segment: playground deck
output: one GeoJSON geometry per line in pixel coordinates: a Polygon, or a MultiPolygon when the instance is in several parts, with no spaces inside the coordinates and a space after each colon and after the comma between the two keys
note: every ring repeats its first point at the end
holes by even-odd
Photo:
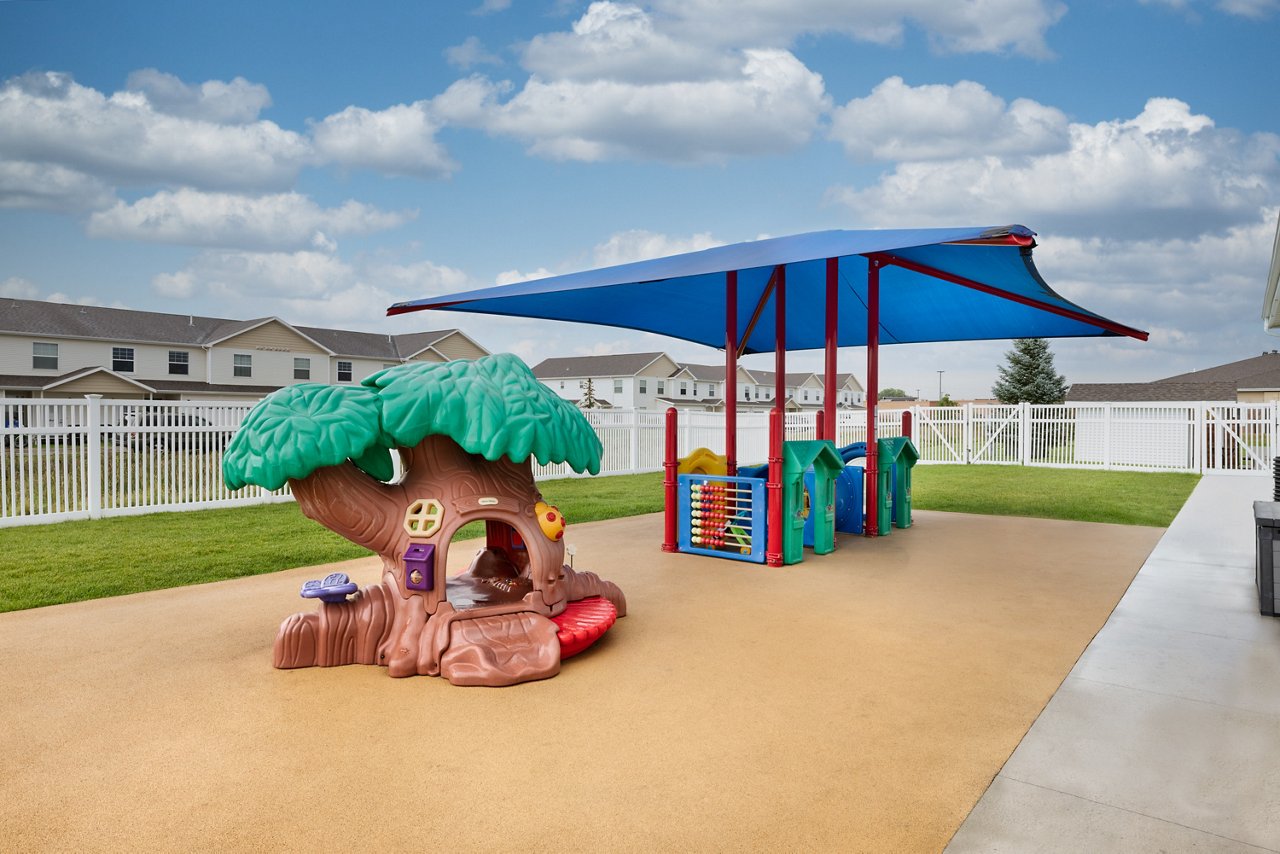
{"type": "MultiPolygon", "coordinates": [[[[842,536],[837,552],[782,569],[659,551],[661,515],[571,526],[577,568],[605,571],[626,590],[630,611],[597,646],[567,662],[558,678],[505,689],[460,688],[430,678],[390,679],[381,667],[272,670],[270,644],[282,616],[310,606],[297,597],[302,582],[339,568],[364,585],[378,578],[373,560],[0,615],[0,838],[15,850],[400,850],[430,842],[450,850],[941,850],[973,807],[1108,616],[1162,533],[1160,529],[918,512],[915,527],[874,541],[842,536]]],[[[453,561],[465,566],[468,550],[454,548],[453,561]]]]}

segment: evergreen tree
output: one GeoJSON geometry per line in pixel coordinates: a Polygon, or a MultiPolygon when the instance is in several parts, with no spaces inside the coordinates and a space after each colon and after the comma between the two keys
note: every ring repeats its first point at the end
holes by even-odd
{"type": "Polygon", "coordinates": [[[999,377],[992,390],[1001,403],[1009,404],[1025,402],[1037,404],[1061,403],[1065,399],[1067,387],[1066,378],[1056,372],[1048,341],[1042,338],[1020,338],[1013,341],[1013,349],[1005,354],[1007,364],[998,367],[999,377]]]}
{"type": "Polygon", "coordinates": [[[583,392],[583,397],[578,401],[578,406],[583,409],[590,409],[599,408],[600,404],[595,395],[593,380],[589,378],[583,382],[580,382],[580,387],[583,392]]]}

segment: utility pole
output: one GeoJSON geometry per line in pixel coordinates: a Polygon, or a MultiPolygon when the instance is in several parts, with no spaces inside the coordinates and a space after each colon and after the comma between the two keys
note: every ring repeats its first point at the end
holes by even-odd
{"type": "Polygon", "coordinates": [[[943,396],[942,385],[942,375],[947,371],[943,370],[938,370],[936,371],[939,375],[939,389],[938,400],[940,404],[943,396]]]}

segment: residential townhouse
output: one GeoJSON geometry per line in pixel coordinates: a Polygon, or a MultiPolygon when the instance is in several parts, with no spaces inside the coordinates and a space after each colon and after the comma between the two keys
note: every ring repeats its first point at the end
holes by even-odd
{"type": "Polygon", "coordinates": [[[243,320],[170,314],[5,298],[0,301],[0,398],[73,397],[94,393],[117,399],[189,400],[261,396],[283,386],[300,382],[355,383],[379,369],[410,361],[437,362],[488,355],[486,349],[457,329],[392,335],[291,325],[278,317],[243,320]]]}
{"type": "Polygon", "coordinates": [[[545,359],[533,368],[534,375],[563,399],[580,404],[586,394],[588,380],[597,405],[607,408],[650,409],[666,406],[660,400],[667,394],[670,377],[680,369],[680,365],[662,352],[639,353],[584,357],[566,357],[545,359]]]}
{"type": "MultiPolygon", "coordinates": [[[[679,363],[661,351],[603,356],[561,357],[544,360],[533,368],[535,376],[563,398],[580,404],[589,380],[597,405],[607,408],[636,409],[664,409],[669,406],[716,411],[724,409],[725,366],[679,363]]],[[[739,366],[737,377],[737,401],[740,409],[772,408],[776,391],[773,372],[749,369],[739,366]]],[[[825,390],[821,374],[789,373],[786,380],[787,396],[786,408],[794,410],[817,409],[823,405],[825,390]]],[[[853,374],[837,374],[838,406],[852,408],[865,407],[865,390],[853,374]]]]}

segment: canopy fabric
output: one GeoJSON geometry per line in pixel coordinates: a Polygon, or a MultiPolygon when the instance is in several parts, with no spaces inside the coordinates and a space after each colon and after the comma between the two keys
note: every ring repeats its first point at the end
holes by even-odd
{"type": "Polygon", "coordinates": [[[823,231],[722,246],[701,251],[396,304],[387,309],[389,315],[429,309],[560,320],[648,331],[724,349],[727,271],[737,271],[737,334],[742,354],[773,352],[776,346],[773,276],[779,266],[785,267],[786,313],[785,345],[788,350],[819,349],[825,345],[826,259],[837,258],[839,283],[837,337],[839,346],[867,345],[867,282],[870,259],[883,264],[879,281],[880,342],[884,344],[1035,337],[1129,336],[1145,340],[1148,334],[1111,321],[1062,298],[1043,281],[1033,263],[1034,232],[1020,225],[997,227],[823,231]]]}

